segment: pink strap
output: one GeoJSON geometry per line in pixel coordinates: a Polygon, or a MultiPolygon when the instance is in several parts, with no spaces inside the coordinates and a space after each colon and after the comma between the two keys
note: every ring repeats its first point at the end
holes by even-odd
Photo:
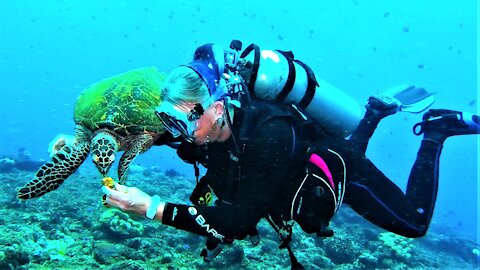
{"type": "Polygon", "coordinates": [[[335,190],[335,188],[332,175],[326,163],[320,156],[316,154],[312,154],[309,159],[310,162],[318,167],[324,172],[328,179],[333,189],[335,190]]]}

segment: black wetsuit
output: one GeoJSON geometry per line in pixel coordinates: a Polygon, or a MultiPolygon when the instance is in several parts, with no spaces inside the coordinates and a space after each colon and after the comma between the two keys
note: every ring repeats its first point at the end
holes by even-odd
{"type": "MultiPolygon", "coordinates": [[[[211,207],[166,203],[163,219],[164,224],[202,235],[212,236],[220,240],[231,239],[242,239],[255,231],[255,227],[259,220],[268,216],[289,220],[293,211],[292,199],[299,192],[298,186],[306,180],[306,171],[311,165],[307,160],[312,152],[323,158],[335,181],[334,186],[340,185],[341,178],[346,177],[344,202],[348,204],[361,215],[373,223],[392,232],[409,237],[416,237],[424,235],[431,219],[437,191],[438,169],[438,159],[442,146],[430,141],[423,141],[410,177],[406,195],[365,157],[365,151],[368,140],[379,121],[364,118],[351,140],[335,140],[320,134],[312,125],[303,122],[299,118],[282,116],[286,109],[253,100],[249,109],[235,111],[233,135],[227,142],[209,144],[205,147],[198,147],[187,150],[190,154],[197,153],[194,158],[207,167],[207,173],[199,182],[209,184],[219,199],[217,205],[211,207]]],[[[313,216],[307,217],[316,222],[328,222],[332,213],[320,213],[324,220],[318,221],[313,216]]],[[[309,224],[299,224],[308,232],[315,232],[318,228],[309,224]]],[[[317,169],[316,174],[325,179],[327,178],[325,172],[317,169]]],[[[316,211],[324,205],[306,205],[316,211]]],[[[336,197],[339,205],[342,198],[336,197]]]]}

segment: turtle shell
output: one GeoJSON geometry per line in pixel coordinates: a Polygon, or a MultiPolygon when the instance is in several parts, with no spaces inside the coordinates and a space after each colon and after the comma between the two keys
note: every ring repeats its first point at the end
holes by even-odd
{"type": "Polygon", "coordinates": [[[164,129],[163,126],[155,114],[155,108],[161,103],[160,93],[166,74],[158,71],[155,67],[146,67],[135,69],[100,81],[89,86],[81,92],[76,101],[74,109],[74,122],[94,131],[103,128],[107,128],[112,130],[123,136],[148,132],[163,133],[164,129]]]}

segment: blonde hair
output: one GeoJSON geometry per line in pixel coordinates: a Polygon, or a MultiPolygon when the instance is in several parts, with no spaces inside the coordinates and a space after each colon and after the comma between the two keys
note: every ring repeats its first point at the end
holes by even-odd
{"type": "Polygon", "coordinates": [[[162,100],[167,101],[175,105],[202,103],[209,99],[210,97],[209,91],[207,86],[203,80],[195,71],[188,67],[181,66],[176,68],[169,74],[165,80],[161,95],[162,100]]]}

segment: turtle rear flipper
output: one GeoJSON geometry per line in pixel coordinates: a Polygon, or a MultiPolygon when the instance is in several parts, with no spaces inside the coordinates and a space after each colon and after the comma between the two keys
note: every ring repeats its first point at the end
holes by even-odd
{"type": "Polygon", "coordinates": [[[49,143],[48,150],[49,155],[51,158],[58,152],[66,145],[71,145],[75,142],[75,137],[72,135],[59,134],[49,143]]]}
{"type": "Polygon", "coordinates": [[[41,166],[32,180],[18,190],[17,197],[20,199],[29,199],[41,196],[51,191],[56,189],[80,166],[89,154],[89,143],[78,143],[71,145],[65,145],[54,155],[50,161],[41,166]]]}
{"type": "Polygon", "coordinates": [[[132,141],[128,150],[126,150],[120,159],[118,166],[118,171],[119,183],[123,185],[127,182],[127,172],[130,166],[133,161],[139,154],[144,152],[149,149],[152,145],[154,141],[153,135],[148,134],[142,134],[132,141]]]}

